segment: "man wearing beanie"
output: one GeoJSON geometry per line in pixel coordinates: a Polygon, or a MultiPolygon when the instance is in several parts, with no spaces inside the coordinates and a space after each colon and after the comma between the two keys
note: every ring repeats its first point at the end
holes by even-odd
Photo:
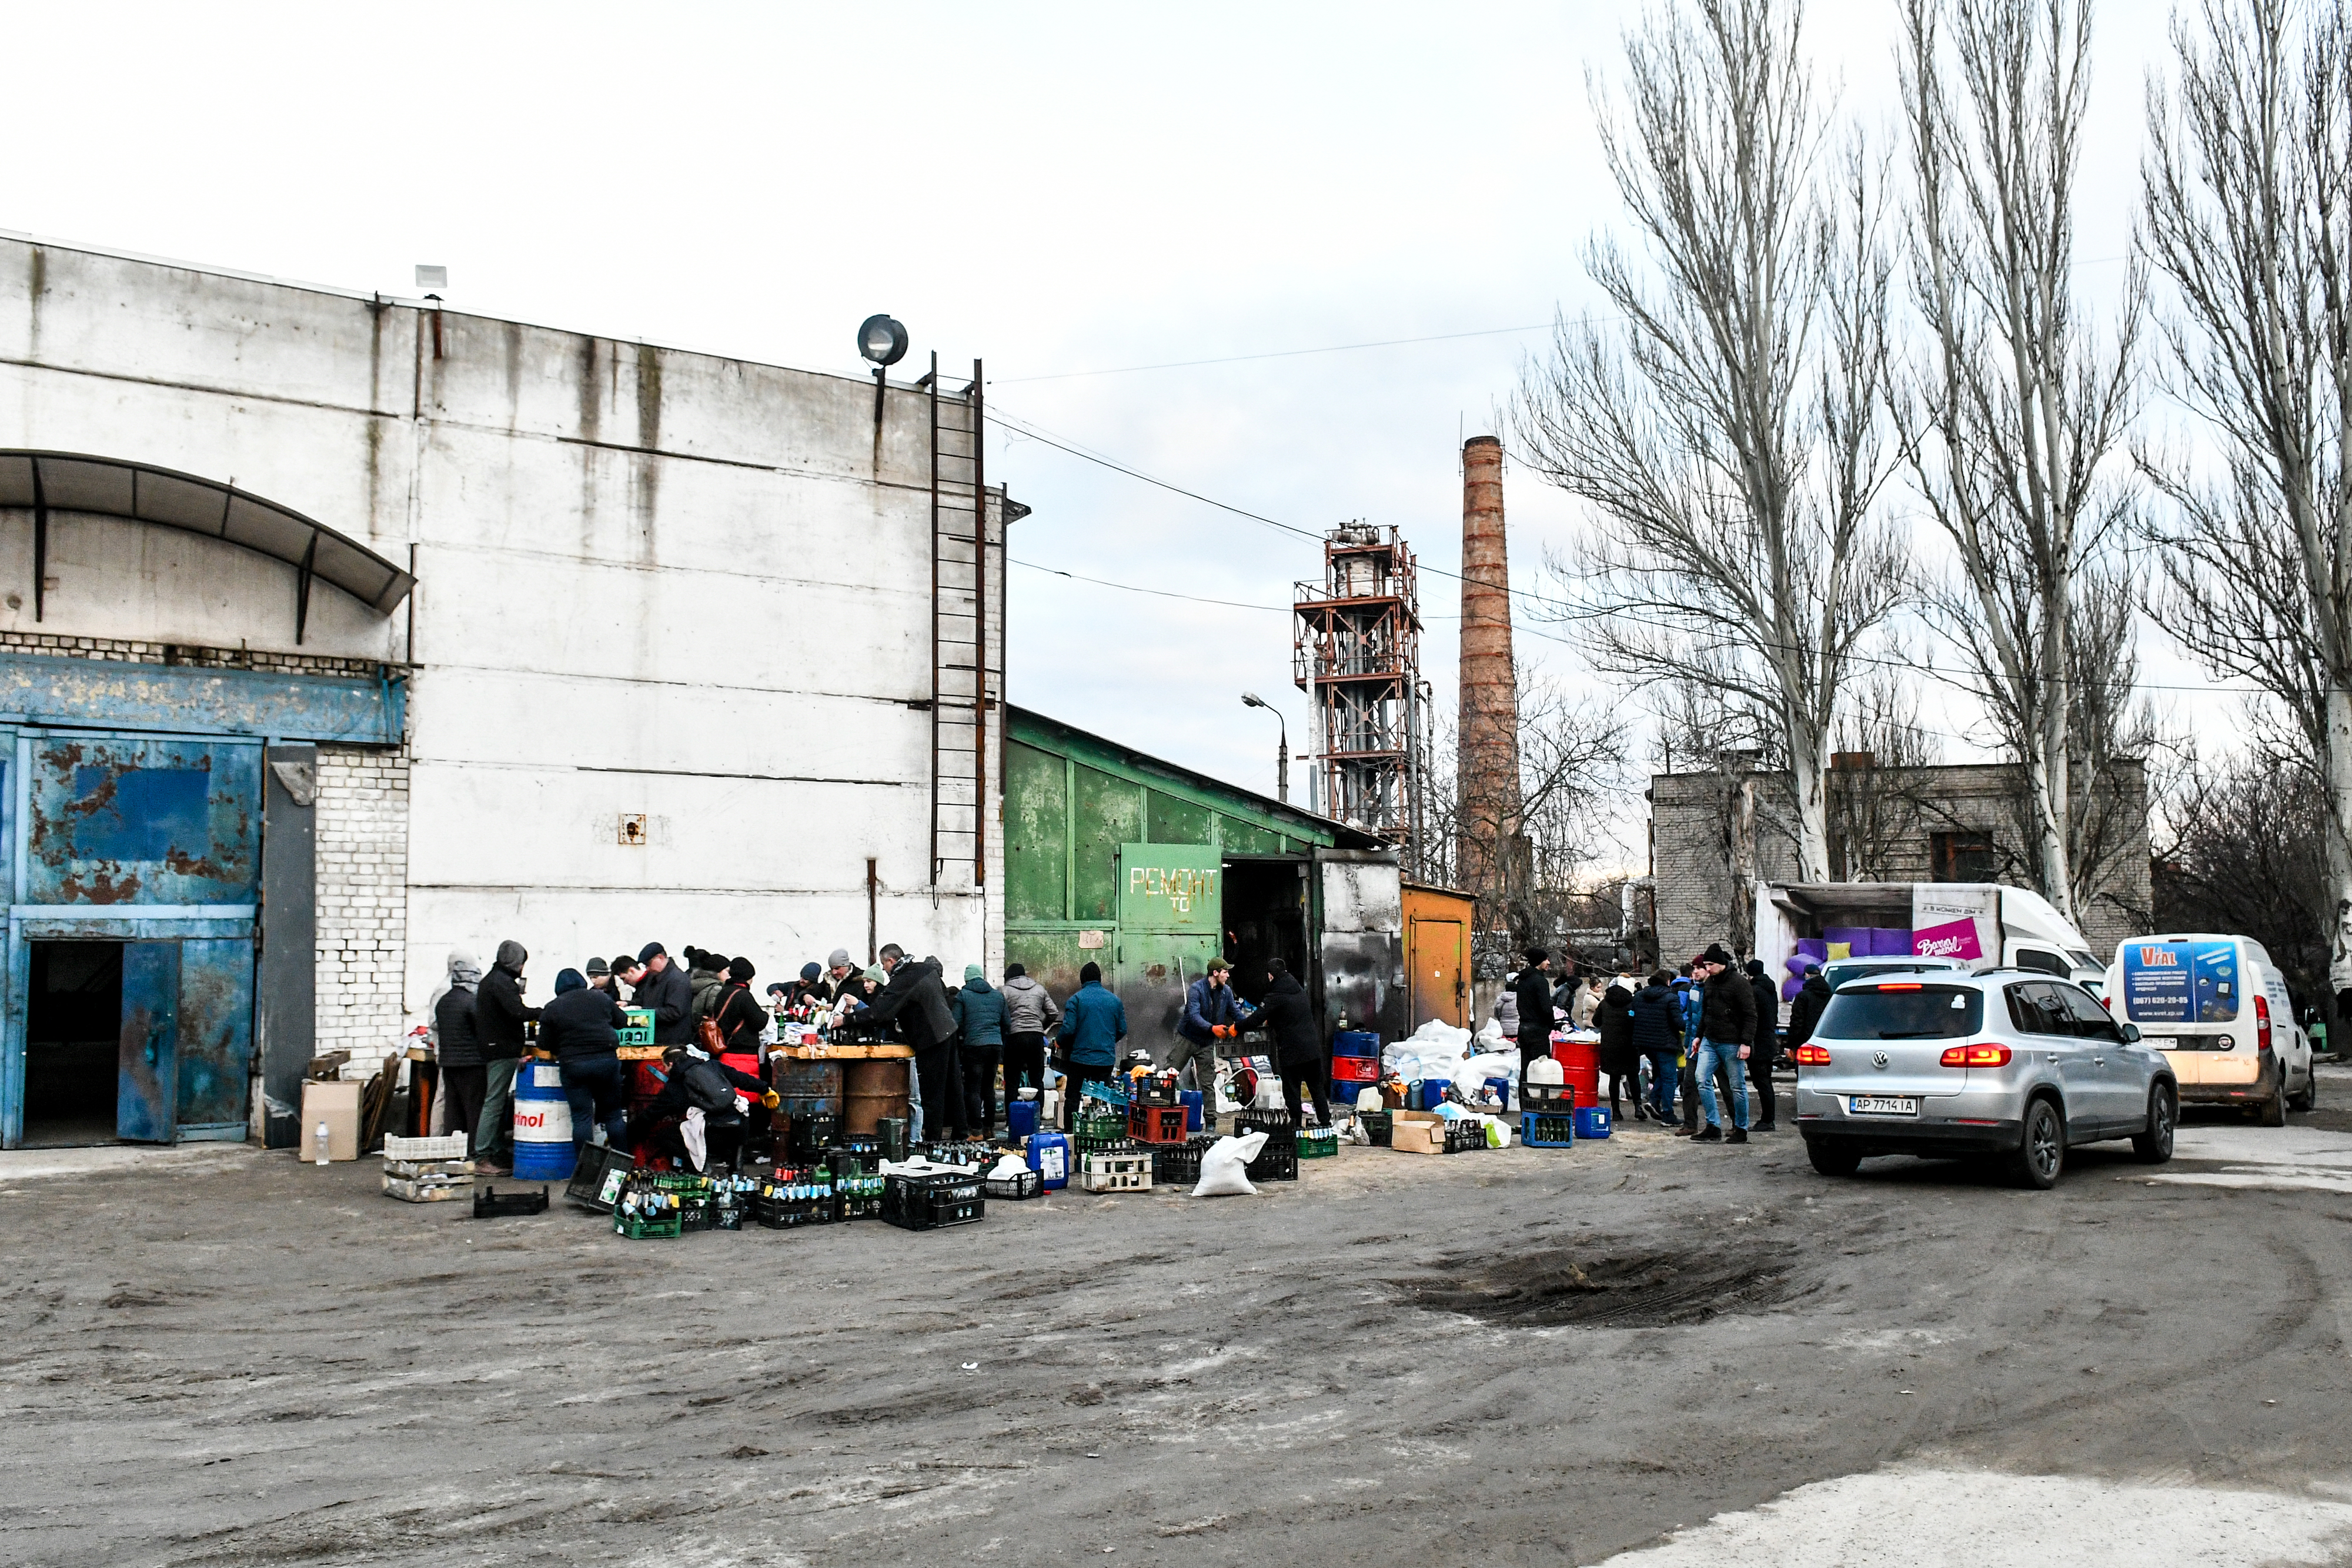
{"type": "Polygon", "coordinates": [[[826,959],[825,977],[828,1001],[838,1003],[844,997],[863,999],[864,967],[853,964],[846,949],[835,948],[826,959]]]}
{"type": "Polygon", "coordinates": [[[1519,1076],[1519,1098],[1522,1107],[1525,1103],[1528,1067],[1549,1053],[1554,1014],[1548,950],[1538,946],[1525,950],[1526,962],[1513,986],[1518,1028],[1517,1043],[1521,1059],[1519,1076]]]}
{"type": "Polygon", "coordinates": [[[1045,1087],[1045,1034],[1059,1022],[1060,1009],[1045,988],[1025,973],[1025,966],[1018,962],[1007,964],[1001,993],[1005,1002],[1003,1072],[1006,1095],[1009,1101],[1021,1087],[1042,1091],[1045,1087]]]}
{"type": "Polygon", "coordinates": [[[1746,1144],[1748,1114],[1746,1066],[1756,1039],[1756,1000],[1745,977],[1732,974],[1733,958],[1719,944],[1711,944],[1694,967],[1694,975],[1705,984],[1695,1072],[1706,1126],[1696,1135],[1696,1141],[1746,1144]],[[1727,1080],[1734,1121],[1728,1135],[1723,1131],[1717,1089],[1718,1070],[1727,1080]]]}

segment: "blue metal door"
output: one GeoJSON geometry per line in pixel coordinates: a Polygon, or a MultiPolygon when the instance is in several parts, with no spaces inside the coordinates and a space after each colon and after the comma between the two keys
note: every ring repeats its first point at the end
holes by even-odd
{"type": "Polygon", "coordinates": [[[242,1138],[247,1131],[248,1080],[252,1061],[254,954],[251,939],[185,939],[179,944],[176,1040],[178,1135],[183,1138],[242,1138]]]}
{"type": "Polygon", "coordinates": [[[128,1141],[171,1142],[176,1138],[179,1095],[177,1019],[181,971],[180,944],[173,941],[133,941],[123,946],[118,1087],[118,1136],[128,1141]]]}

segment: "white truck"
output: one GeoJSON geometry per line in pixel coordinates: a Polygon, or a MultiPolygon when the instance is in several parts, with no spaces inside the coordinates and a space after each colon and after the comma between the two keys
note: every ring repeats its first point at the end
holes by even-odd
{"type": "Polygon", "coordinates": [[[1825,964],[1840,959],[1921,957],[1954,960],[1973,970],[2007,967],[2040,970],[2081,983],[2098,996],[2105,992],[2105,969],[2082,934],[2046,900],[2031,890],[1992,883],[1759,883],[1756,887],[1756,927],[1752,950],[1777,986],[1791,973],[1787,961],[1801,949],[1825,964]]]}

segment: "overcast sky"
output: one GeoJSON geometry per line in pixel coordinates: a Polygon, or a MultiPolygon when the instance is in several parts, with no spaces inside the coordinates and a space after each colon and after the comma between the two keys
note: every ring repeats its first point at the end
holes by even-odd
{"type": "MultiPolygon", "coordinates": [[[[0,228],[349,287],[414,296],[415,263],[446,264],[453,306],[817,370],[858,373],[853,329],[867,313],[890,311],[954,373],[983,357],[997,409],[1057,438],[1228,505],[1315,530],[1353,517],[1402,528],[1425,563],[1423,669],[1451,709],[1458,599],[1460,436],[1489,431],[1552,315],[1591,304],[1578,248],[1619,216],[1596,154],[1585,74],[1612,71],[1633,5],[901,6],[37,7],[10,18],[10,149],[0,180],[0,228]],[[1310,353],[1330,346],[1475,332],[1412,345],[1310,353]]],[[[1010,644],[1012,700],[1270,794],[1275,721],[1238,704],[1244,688],[1278,701],[1300,741],[1306,707],[1289,680],[1289,583],[1318,570],[1314,544],[1004,432],[991,445],[990,472],[1035,511],[1013,530],[1010,644]],[[1038,567],[1258,608],[1213,606],[1053,576],[1038,567]]],[[[2162,46],[2163,5],[2110,3],[2101,9],[2079,250],[2090,298],[2119,278],[2140,149],[2142,76],[2162,46]]],[[[1809,36],[1850,112],[1882,129],[1892,106],[1893,0],[1815,5],[1809,36]]],[[[1514,467],[1506,479],[1515,579],[1528,589],[1578,521],[1567,502],[1514,467]]],[[[1520,622],[1520,653],[1555,680],[1590,686],[1571,631],[1520,622]]],[[[2194,672],[2156,649],[2149,682],[2192,685],[2194,672]]],[[[1630,781],[1624,854],[1639,868],[1639,782],[1630,781]]],[[[1927,715],[1969,727],[1931,692],[1927,715]]]]}

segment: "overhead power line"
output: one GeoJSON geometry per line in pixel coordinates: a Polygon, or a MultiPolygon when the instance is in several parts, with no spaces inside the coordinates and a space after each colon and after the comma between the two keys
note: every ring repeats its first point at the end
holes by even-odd
{"type": "Polygon", "coordinates": [[[1165,362],[998,379],[998,385],[1132,373],[1317,355],[1552,329],[1553,322],[1534,325],[1478,329],[1450,333],[1165,362]]]}

